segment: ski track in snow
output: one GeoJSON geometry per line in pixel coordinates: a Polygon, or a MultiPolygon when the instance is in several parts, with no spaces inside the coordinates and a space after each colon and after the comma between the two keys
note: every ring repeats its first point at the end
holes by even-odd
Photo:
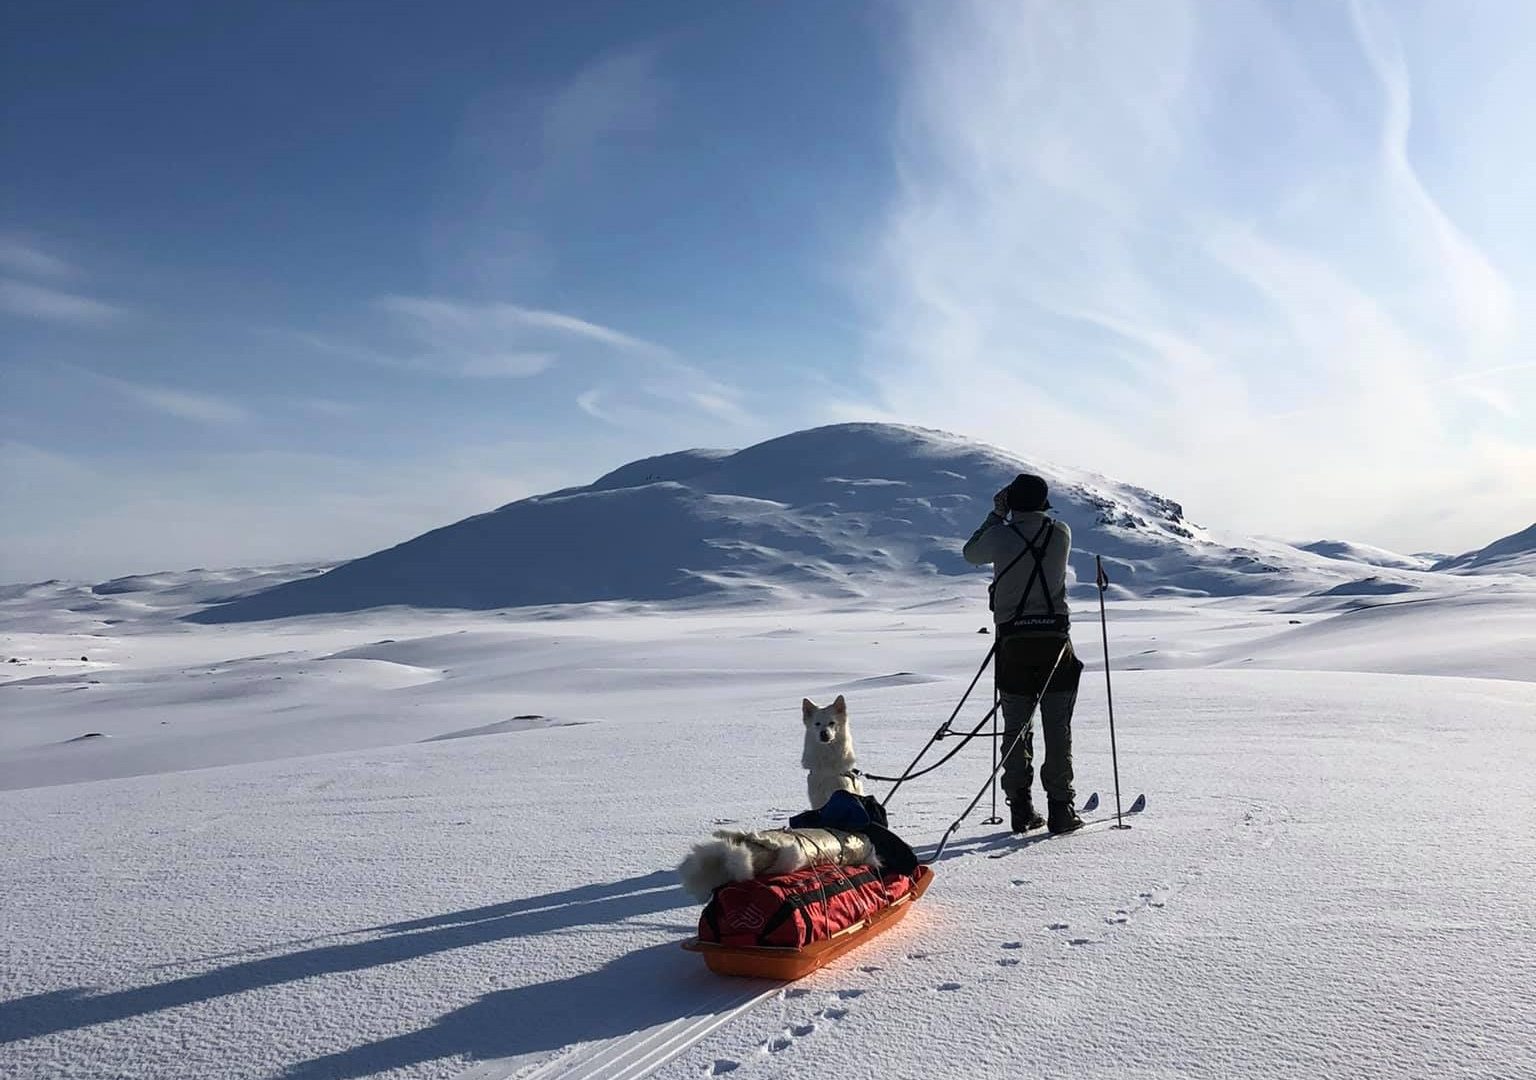
{"type": "MultiPolygon", "coordinates": [[[[765,1000],[785,993],[778,983],[767,984],[756,980],[724,980],[708,994],[702,995],[688,1014],[672,1021],[658,1024],[626,1036],[586,1046],[557,1056],[528,1072],[520,1071],[527,1066],[526,1055],[480,1063],[460,1074],[459,1080],[538,1080],[636,1080],[676,1057],[743,1012],[765,1000]]],[[[735,1065],[721,1060],[712,1069],[717,1074],[728,1071],[735,1065]]]]}

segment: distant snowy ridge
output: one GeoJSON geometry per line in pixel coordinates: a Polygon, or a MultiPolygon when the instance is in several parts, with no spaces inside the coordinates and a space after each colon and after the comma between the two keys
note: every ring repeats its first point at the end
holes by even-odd
{"type": "Polygon", "coordinates": [[[1344,541],[1321,540],[1294,545],[1299,549],[1332,559],[1375,567],[1404,570],[1430,570],[1436,559],[1422,555],[1405,555],[1374,546],[1344,541]]]}
{"type": "Polygon", "coordinates": [[[1500,539],[1480,549],[1444,559],[1434,564],[1433,570],[1469,573],[1511,573],[1536,574],[1536,523],[1525,529],[1500,539]]]}
{"type": "Polygon", "coordinates": [[[1079,595],[1091,590],[1095,554],[1103,556],[1118,595],[1223,595],[1300,593],[1329,588],[1359,577],[1356,567],[1278,542],[1221,538],[1186,519],[1179,504],[1156,493],[1084,471],[1022,460],[994,447],[938,431],[888,424],[841,424],[794,433],[741,450],[688,450],[630,462],[587,485],[527,498],[438,529],[310,578],[284,583],[194,615],[201,622],[245,621],[403,605],[427,608],[489,609],[602,601],[753,600],[870,596],[895,588],[976,581],[959,548],[988,511],[992,493],[1023,470],[1046,477],[1057,516],[1074,531],[1072,569],[1079,595]]]}

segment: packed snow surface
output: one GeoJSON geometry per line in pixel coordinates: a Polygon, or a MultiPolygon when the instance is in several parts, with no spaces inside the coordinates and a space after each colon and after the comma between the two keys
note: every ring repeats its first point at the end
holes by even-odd
{"type": "MultiPolygon", "coordinates": [[[[1126,797],[1146,791],[1151,808],[1133,826],[1016,845],[978,810],[960,829],[927,896],[901,925],[804,982],[782,988],[717,979],[680,947],[698,918],[672,870],[691,843],[723,825],[775,825],[805,806],[798,702],[846,694],[864,769],[898,772],[958,700],[989,646],[983,581],[971,576],[859,596],[738,605],[612,603],[477,613],[403,609],[204,626],[181,619],[258,576],[158,575],[108,589],[49,582],[0,595],[0,710],[1,1075],[10,1079],[635,1076],[654,1064],[656,1077],[1254,1077],[1511,1078],[1536,1076],[1536,943],[1531,867],[1536,865],[1536,696],[1532,582],[1512,576],[1421,574],[1413,592],[1329,590],[1384,570],[1361,566],[1288,595],[1121,599],[1108,605],[1120,774],[1126,797]]],[[[926,851],[982,784],[991,759],[980,743],[891,801],[892,826],[926,851]]],[[[1096,607],[1076,603],[1077,640],[1087,661],[1074,736],[1079,795],[1114,800],[1096,607]]],[[[673,460],[676,472],[720,466],[703,454],[673,460]]]]}

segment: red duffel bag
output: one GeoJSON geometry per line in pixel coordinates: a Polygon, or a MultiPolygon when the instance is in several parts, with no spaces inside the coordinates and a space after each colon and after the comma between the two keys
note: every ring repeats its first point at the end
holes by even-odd
{"type": "Polygon", "coordinates": [[[843,866],[826,864],[806,868],[789,874],[734,882],[719,887],[700,917],[698,939],[730,946],[767,946],[797,948],[827,938],[857,923],[906,895],[912,888],[912,878],[898,873],[883,878],[877,870],[866,866],[843,866]]]}

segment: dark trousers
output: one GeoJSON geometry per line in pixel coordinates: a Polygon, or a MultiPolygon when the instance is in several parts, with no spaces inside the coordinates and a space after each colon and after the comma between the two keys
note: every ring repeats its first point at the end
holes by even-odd
{"type": "Polygon", "coordinates": [[[1034,778],[1034,746],[1032,716],[1037,695],[1046,750],[1039,774],[1048,801],[1075,802],[1071,753],[1071,723],[1083,663],[1076,658],[1069,641],[1053,675],[1050,666],[1063,642],[1060,637],[1033,637],[1000,639],[996,672],[1005,732],[1002,747],[1006,757],[1001,785],[1010,803],[1029,800],[1034,778]]]}

